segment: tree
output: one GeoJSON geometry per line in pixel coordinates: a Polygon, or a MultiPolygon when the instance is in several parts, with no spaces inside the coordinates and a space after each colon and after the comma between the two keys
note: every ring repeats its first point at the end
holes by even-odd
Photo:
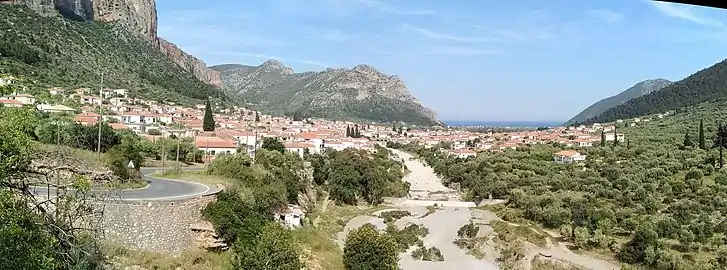
{"type": "Polygon", "coordinates": [[[284,270],[299,270],[304,266],[300,261],[298,251],[298,246],[289,231],[283,228],[279,224],[272,222],[268,222],[261,230],[260,234],[255,240],[247,239],[238,239],[233,248],[235,254],[233,260],[233,264],[236,269],[284,270]]]}
{"type": "Polygon", "coordinates": [[[205,105],[205,109],[203,121],[203,131],[214,131],[215,129],[215,122],[213,117],[213,113],[211,107],[209,99],[207,99],[205,105]]]}
{"type": "Polygon", "coordinates": [[[361,137],[358,125],[359,124],[355,124],[355,128],[353,132],[353,136],[351,136],[355,138],[359,138],[361,137]]]}
{"type": "Polygon", "coordinates": [[[345,270],[393,270],[398,269],[398,252],[394,240],[387,234],[380,233],[374,225],[367,223],[349,233],[345,242],[343,258],[344,266],[345,270]]]}
{"type": "Polygon", "coordinates": [[[614,132],[613,130],[614,137],[614,141],[613,145],[615,148],[618,144],[618,139],[616,126],[614,124],[614,132]]]}
{"type": "Polygon", "coordinates": [[[352,135],[351,129],[349,124],[348,126],[347,124],[346,133],[346,137],[351,137],[352,135]]]}
{"type": "Polygon", "coordinates": [[[273,151],[277,151],[281,153],[284,153],[285,149],[285,147],[282,142],[275,138],[268,137],[263,139],[262,148],[268,150],[273,151]]]}
{"type": "Polygon", "coordinates": [[[719,122],[717,132],[715,136],[713,146],[719,148],[719,163],[720,169],[723,168],[724,163],[723,156],[723,151],[725,140],[726,137],[727,139],[727,129],[720,123],[719,122]]]}
{"type": "Polygon", "coordinates": [[[604,130],[601,130],[601,147],[605,147],[606,145],[606,136],[604,130]]]}
{"type": "Polygon", "coordinates": [[[700,119],[699,128],[699,133],[698,137],[699,143],[699,148],[702,149],[706,149],[705,138],[704,130],[703,121],[704,120],[700,119]]]}
{"type": "Polygon", "coordinates": [[[260,119],[259,114],[256,110],[255,112],[255,122],[260,122],[260,119]]]}
{"type": "Polygon", "coordinates": [[[690,137],[689,132],[690,131],[686,131],[684,138],[683,146],[684,145],[686,147],[693,147],[694,145],[690,137]]]}

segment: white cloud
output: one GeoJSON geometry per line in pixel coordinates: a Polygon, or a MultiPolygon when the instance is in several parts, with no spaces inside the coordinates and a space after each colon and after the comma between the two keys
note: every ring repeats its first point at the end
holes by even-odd
{"type": "Polygon", "coordinates": [[[668,16],[685,20],[701,25],[720,28],[725,25],[721,22],[713,19],[707,16],[701,15],[694,11],[693,7],[684,5],[665,2],[649,1],[658,11],[667,16],[668,16]]]}
{"type": "Polygon", "coordinates": [[[488,38],[473,36],[462,36],[454,35],[446,33],[438,32],[425,28],[418,27],[407,24],[403,24],[401,28],[405,32],[413,32],[424,36],[429,38],[443,40],[458,42],[468,43],[491,42],[496,42],[501,40],[496,39],[488,38]]]}
{"type": "Polygon", "coordinates": [[[229,56],[251,58],[265,60],[269,60],[271,59],[280,61],[284,63],[289,62],[301,63],[304,64],[321,67],[327,67],[332,65],[323,62],[312,60],[295,58],[281,57],[277,56],[258,53],[235,52],[231,51],[216,51],[212,52],[206,52],[209,54],[229,56]]]}
{"type": "Polygon", "coordinates": [[[467,56],[490,55],[501,55],[506,53],[499,50],[487,50],[475,48],[466,47],[450,46],[443,46],[441,47],[433,47],[428,49],[423,52],[423,54],[432,55],[439,55],[462,56],[467,56]]]}
{"type": "Polygon", "coordinates": [[[614,23],[622,21],[624,19],[624,15],[620,13],[614,11],[602,9],[592,9],[587,11],[586,10],[587,15],[597,20],[602,21],[608,23],[614,23]]]}

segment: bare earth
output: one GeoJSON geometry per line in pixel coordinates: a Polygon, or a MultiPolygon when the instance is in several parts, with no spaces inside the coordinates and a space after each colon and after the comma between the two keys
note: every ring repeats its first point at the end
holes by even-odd
{"type": "MultiPolygon", "coordinates": [[[[380,211],[369,216],[358,216],[349,221],[342,232],[338,234],[337,244],[343,249],[345,237],[350,231],[370,222],[380,229],[384,229],[385,225],[382,219],[377,217],[381,212],[398,209],[410,211],[412,215],[396,221],[396,225],[401,228],[410,223],[423,225],[429,229],[429,233],[423,240],[425,247],[437,247],[441,252],[444,258],[443,262],[434,262],[414,260],[410,255],[415,246],[400,255],[400,269],[407,270],[449,269],[478,269],[490,270],[499,269],[496,263],[496,258],[500,255],[493,240],[488,241],[481,250],[484,255],[484,259],[477,259],[452,243],[457,239],[457,229],[471,221],[480,224],[487,224],[492,220],[500,220],[494,213],[473,208],[474,203],[460,201],[457,192],[444,186],[441,180],[434,172],[432,168],[415,159],[410,160],[411,155],[402,151],[391,149],[393,153],[403,160],[410,172],[404,179],[411,183],[410,199],[400,200],[390,209],[380,211]],[[436,203],[439,207],[437,211],[425,216],[428,211],[427,207],[436,203]]],[[[551,255],[551,259],[570,263],[587,269],[602,270],[620,269],[616,263],[575,254],[559,243],[548,245],[548,248],[543,248],[527,243],[526,248],[526,257],[523,261],[524,269],[530,269],[532,259],[542,252],[551,255]]],[[[485,225],[480,225],[480,231],[477,237],[490,237],[493,233],[492,227],[485,225]]]]}

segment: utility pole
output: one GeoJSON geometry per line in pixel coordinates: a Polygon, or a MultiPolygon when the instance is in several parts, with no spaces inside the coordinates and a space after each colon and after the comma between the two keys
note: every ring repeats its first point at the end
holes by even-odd
{"type": "Polygon", "coordinates": [[[176,165],[175,165],[178,169],[179,165],[180,148],[180,145],[181,139],[179,138],[175,139],[177,140],[177,144],[176,161],[176,165]]]}
{"type": "MultiPolygon", "coordinates": [[[[102,128],[103,114],[101,111],[101,104],[98,104],[99,119],[98,124],[98,138],[97,151],[97,155],[100,155],[101,142],[102,128]]],[[[101,83],[99,93],[99,98],[102,99],[103,93],[103,82],[104,74],[102,70],[101,75],[101,83]]]]}
{"type": "Polygon", "coordinates": [[[162,134],[161,139],[162,146],[161,165],[162,175],[166,174],[165,173],[165,160],[166,156],[165,145],[164,137],[162,134]]]}

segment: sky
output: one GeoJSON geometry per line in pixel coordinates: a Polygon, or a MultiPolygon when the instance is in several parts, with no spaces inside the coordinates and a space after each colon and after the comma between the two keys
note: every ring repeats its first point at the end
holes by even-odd
{"type": "Polygon", "coordinates": [[[159,35],[210,65],[230,63],[258,65],[269,59],[276,59],[298,72],[322,70],[329,67],[350,67],[367,63],[382,72],[402,77],[410,92],[425,106],[434,109],[441,120],[522,121],[565,121],[598,100],[618,93],[643,80],[661,78],[677,81],[725,59],[727,40],[727,10],[639,0],[580,1],[566,0],[520,0],[516,1],[478,0],[443,1],[435,0],[276,0],[254,1],[220,0],[202,2],[189,0],[157,0],[159,35]]]}

